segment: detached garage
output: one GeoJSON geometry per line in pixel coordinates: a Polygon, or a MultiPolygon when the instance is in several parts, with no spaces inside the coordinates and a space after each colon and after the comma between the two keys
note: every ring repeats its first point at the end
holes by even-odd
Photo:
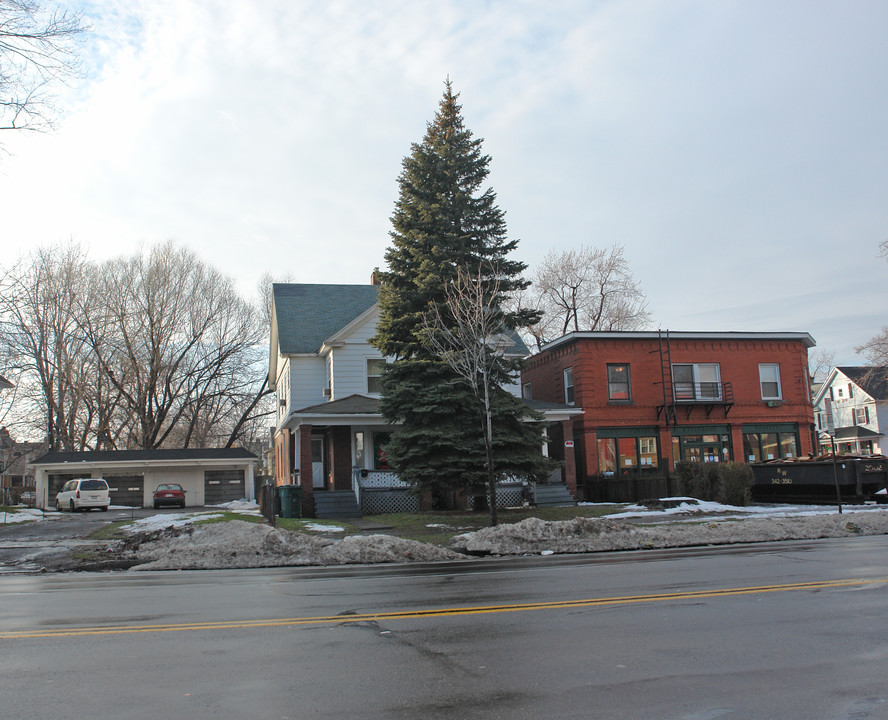
{"type": "Polygon", "coordinates": [[[151,507],[155,488],[162,483],[179,483],[186,492],[186,506],[214,505],[243,499],[254,500],[254,470],[258,457],[244,448],[215,448],[211,449],[185,449],[80,452],[49,452],[31,462],[36,471],[36,486],[38,506],[51,509],[56,493],[68,479],[85,477],[104,478],[109,484],[112,505],[144,507],[151,507]]]}

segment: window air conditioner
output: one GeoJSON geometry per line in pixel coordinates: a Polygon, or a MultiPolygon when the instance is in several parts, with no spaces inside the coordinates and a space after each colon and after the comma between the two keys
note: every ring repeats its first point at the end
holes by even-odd
{"type": "Polygon", "coordinates": [[[322,393],[323,397],[331,397],[331,389],[330,387],[327,387],[323,388],[322,393]]]}

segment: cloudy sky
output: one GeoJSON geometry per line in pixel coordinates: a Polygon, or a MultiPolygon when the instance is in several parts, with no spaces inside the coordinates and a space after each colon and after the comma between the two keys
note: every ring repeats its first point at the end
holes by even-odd
{"type": "Polygon", "coordinates": [[[883,0],[845,2],[812,0],[436,0],[252,0],[102,0],[67,5],[83,10],[94,27],[82,46],[86,76],[59,99],[65,113],[55,133],[0,137],[8,155],[0,157],[0,230],[4,255],[75,238],[98,260],[172,237],[236,278],[247,295],[265,271],[304,282],[366,283],[374,266],[383,266],[401,161],[433,116],[448,75],[461,95],[465,120],[492,157],[490,180],[523,260],[533,268],[548,250],[621,244],[649,300],[657,327],[670,330],[807,331],[843,365],[863,362],[852,350],[888,324],[888,263],[878,257],[878,244],[888,237],[888,102],[885,41],[888,6],[883,0]]]}

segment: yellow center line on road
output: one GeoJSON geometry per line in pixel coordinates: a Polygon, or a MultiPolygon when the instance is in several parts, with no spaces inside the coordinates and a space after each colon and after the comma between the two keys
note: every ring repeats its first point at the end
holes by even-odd
{"type": "Polygon", "coordinates": [[[0,633],[0,640],[58,637],[74,637],[118,634],[151,633],[314,625],[355,623],[499,613],[581,608],[602,606],[736,596],[754,594],[853,587],[888,583],[888,577],[872,579],[850,579],[690,591],[654,594],[553,601],[519,604],[427,609],[377,613],[268,619],[196,622],[175,624],[98,626],[69,628],[10,631],[0,633]]]}

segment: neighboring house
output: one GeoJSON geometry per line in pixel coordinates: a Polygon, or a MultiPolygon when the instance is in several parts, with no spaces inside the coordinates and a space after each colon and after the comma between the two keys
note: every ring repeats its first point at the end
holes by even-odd
{"type": "Polygon", "coordinates": [[[154,489],[161,483],[179,483],[186,492],[186,506],[214,505],[244,499],[251,500],[255,499],[254,468],[258,460],[256,455],[242,448],[201,448],[73,452],[48,452],[35,459],[37,502],[40,507],[51,508],[58,490],[69,480],[86,477],[105,478],[111,490],[111,505],[147,507],[152,506],[154,489]]]}
{"type": "MultiPolygon", "coordinates": [[[[274,284],[268,385],[277,393],[277,413],[274,440],[275,483],[301,485],[303,514],[315,514],[316,506],[319,493],[351,494],[361,476],[383,476],[379,482],[395,486],[399,482],[386,463],[384,447],[394,427],[387,424],[379,411],[381,375],[388,360],[368,342],[375,334],[379,315],[376,285],[274,284]]],[[[539,405],[549,421],[568,422],[578,411],[561,405],[539,405]]],[[[520,358],[527,354],[527,347],[517,338],[508,352],[520,358]]],[[[511,390],[517,395],[520,389],[517,380],[511,390]]]]}
{"type": "Polygon", "coordinates": [[[827,429],[827,400],[831,406],[837,451],[841,454],[884,454],[888,447],[884,439],[888,421],[888,367],[860,366],[845,366],[834,368],[814,398],[816,424],[822,449],[826,452],[832,452],[832,441],[827,429]]]}
{"type": "Polygon", "coordinates": [[[627,493],[619,482],[669,474],[679,460],[714,462],[733,460],[750,462],[810,454],[814,449],[813,412],[808,381],[807,350],[816,344],[808,333],[653,332],[574,332],[548,344],[526,362],[522,377],[523,397],[572,404],[586,412],[573,426],[579,479],[586,487],[589,500],[626,499],[627,493]]]}
{"type": "Polygon", "coordinates": [[[46,444],[35,442],[14,442],[6,428],[0,428],[0,490],[2,494],[1,500],[7,500],[11,502],[19,502],[22,492],[35,490],[35,470],[32,464],[34,458],[46,451],[46,444]]]}

